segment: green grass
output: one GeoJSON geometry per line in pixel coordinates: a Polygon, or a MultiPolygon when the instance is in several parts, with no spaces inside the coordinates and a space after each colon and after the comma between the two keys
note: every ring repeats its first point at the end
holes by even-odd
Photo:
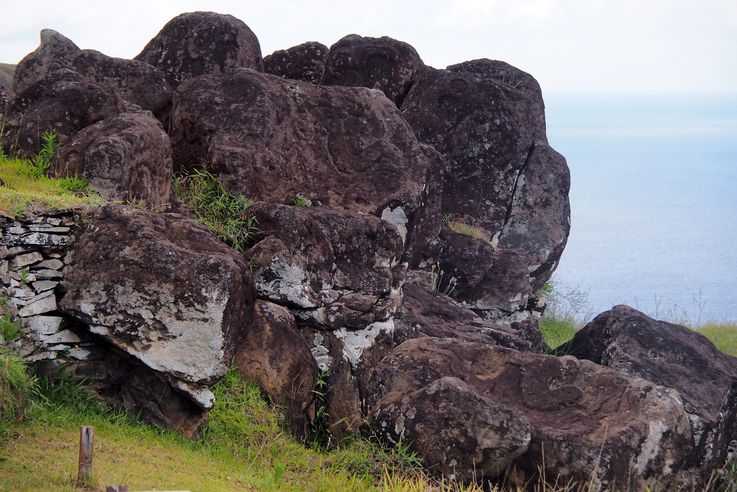
{"type": "Polygon", "coordinates": [[[731,323],[723,322],[721,323],[709,323],[700,327],[695,328],[696,331],[710,339],[719,350],[731,356],[737,357],[737,323],[731,323]]]}
{"type": "Polygon", "coordinates": [[[380,488],[385,470],[394,470],[390,476],[415,474],[416,458],[388,451],[361,438],[332,451],[320,452],[304,446],[286,431],[279,413],[270,407],[255,385],[244,381],[232,372],[214,387],[216,403],[199,438],[191,441],[177,434],[147,426],[117,410],[107,408],[86,392],[82,386],[66,378],[59,384],[42,384],[29,416],[22,422],[15,421],[10,428],[11,438],[0,442],[0,490],[74,490],[72,478],[76,468],[79,425],[95,426],[94,476],[97,486],[124,483],[132,490],[183,489],[198,491],[241,490],[376,490],[380,488]]]}
{"type": "Polygon", "coordinates": [[[80,206],[93,206],[105,203],[99,196],[89,193],[85,185],[82,188],[83,193],[79,193],[80,185],[83,181],[78,178],[66,178],[56,179],[48,177],[40,171],[48,168],[46,161],[49,157],[37,158],[33,161],[0,155],[0,213],[13,217],[26,216],[31,208],[38,210],[48,210],[65,209],[80,206]]]}
{"type": "Polygon", "coordinates": [[[556,349],[572,339],[577,331],[577,327],[574,319],[570,317],[564,318],[558,318],[550,316],[543,316],[540,322],[540,330],[544,341],[547,347],[551,349],[556,349]]]}
{"type": "Polygon", "coordinates": [[[253,236],[257,231],[256,226],[256,219],[247,212],[250,205],[249,200],[242,196],[236,196],[225,190],[216,177],[207,171],[196,170],[191,174],[174,178],[174,191],[192,210],[198,221],[207,227],[224,242],[238,251],[243,252],[250,246],[253,236]]]}

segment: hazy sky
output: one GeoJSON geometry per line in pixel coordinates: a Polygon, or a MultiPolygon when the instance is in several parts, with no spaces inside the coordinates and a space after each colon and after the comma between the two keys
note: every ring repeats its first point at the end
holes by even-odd
{"type": "Polygon", "coordinates": [[[354,33],[371,36],[387,35],[413,44],[427,64],[437,67],[481,57],[504,60],[536,76],[545,92],[586,91],[737,92],[737,0],[533,0],[385,1],[381,0],[347,1],[312,0],[268,1],[199,1],[127,0],[122,2],[41,0],[37,1],[0,0],[0,62],[15,63],[37,46],[39,29],[52,27],[83,48],[92,48],[112,56],[129,58],[135,56],[169,19],[182,12],[206,10],[232,14],[245,22],[259,37],[263,55],[313,39],[329,46],[345,34],[354,33]]]}

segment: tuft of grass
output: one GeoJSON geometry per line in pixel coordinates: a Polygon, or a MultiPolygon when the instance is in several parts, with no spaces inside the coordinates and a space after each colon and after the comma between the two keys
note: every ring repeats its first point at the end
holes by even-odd
{"type": "Polygon", "coordinates": [[[469,225],[457,220],[453,220],[448,224],[448,228],[455,232],[466,235],[485,242],[491,244],[491,238],[486,232],[479,228],[469,225]]]}
{"type": "Polygon", "coordinates": [[[238,251],[243,252],[247,249],[257,231],[257,220],[247,212],[250,205],[249,200],[242,196],[236,196],[224,189],[222,185],[215,176],[205,170],[195,170],[192,174],[176,177],[174,181],[174,191],[193,211],[197,220],[207,227],[224,242],[238,251]]]}
{"type": "Polygon", "coordinates": [[[88,192],[80,194],[76,191],[70,191],[68,180],[51,178],[39,173],[39,168],[30,160],[12,158],[5,156],[0,159],[0,213],[13,217],[20,217],[26,215],[30,207],[35,207],[41,209],[65,209],[80,206],[94,206],[102,204],[104,200],[98,196],[88,192]]]}
{"type": "Polygon", "coordinates": [[[737,323],[722,322],[720,323],[708,323],[700,327],[694,328],[697,332],[705,336],[721,351],[732,356],[737,357],[737,323]]]}
{"type": "Polygon", "coordinates": [[[572,340],[578,329],[575,321],[571,316],[563,319],[545,315],[540,321],[540,330],[545,344],[549,349],[554,350],[560,347],[566,343],[572,340]]]}
{"type": "Polygon", "coordinates": [[[40,151],[30,163],[34,174],[38,178],[46,175],[54,155],[58,147],[58,141],[55,133],[46,131],[42,136],[42,143],[40,151]]]}
{"type": "Polygon", "coordinates": [[[7,434],[8,427],[12,424],[23,420],[29,404],[36,395],[37,387],[37,381],[29,372],[20,357],[9,353],[0,347],[0,443],[3,436],[7,434]]]}
{"type": "Polygon", "coordinates": [[[0,342],[8,343],[9,342],[16,339],[20,334],[20,330],[19,321],[10,314],[7,313],[0,316],[0,342]]]}
{"type": "Polygon", "coordinates": [[[297,194],[295,198],[293,200],[293,205],[298,207],[302,207],[306,208],[311,206],[312,205],[312,201],[308,198],[304,196],[301,194],[297,194]]]}

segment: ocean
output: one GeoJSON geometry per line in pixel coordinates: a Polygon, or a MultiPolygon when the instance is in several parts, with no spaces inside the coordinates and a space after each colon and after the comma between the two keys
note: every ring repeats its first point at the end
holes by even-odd
{"type": "Polygon", "coordinates": [[[555,94],[545,96],[548,133],[550,144],[566,157],[571,173],[572,227],[568,243],[552,281],[557,292],[586,296],[585,308],[576,308],[578,317],[589,317],[618,304],[627,304],[660,319],[699,324],[711,321],[737,321],[737,95],[555,94]]]}

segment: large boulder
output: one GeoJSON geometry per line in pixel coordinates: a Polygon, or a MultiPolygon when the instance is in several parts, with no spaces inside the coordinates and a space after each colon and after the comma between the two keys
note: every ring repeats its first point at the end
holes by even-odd
{"type": "Polygon", "coordinates": [[[447,70],[454,72],[466,72],[492,79],[523,93],[531,100],[533,107],[536,139],[546,141],[545,107],[540,86],[533,76],[503,61],[484,59],[477,59],[448,66],[447,70]]]}
{"type": "Polygon", "coordinates": [[[73,42],[56,31],[45,29],[41,31],[41,44],[36,50],[28,55],[19,63],[15,74],[14,85],[17,94],[22,94],[51,73],[60,69],[69,69],[116,93],[123,99],[139,106],[143,109],[151,111],[158,116],[164,116],[171,102],[172,91],[162,71],[150,65],[139,61],[110,57],[93,50],[81,50],[73,42]]]}
{"type": "Polygon", "coordinates": [[[688,413],[696,446],[692,461],[700,469],[702,477],[709,477],[713,470],[723,467],[733,440],[737,434],[737,359],[722,353],[705,337],[687,328],[662,321],[657,321],[630,307],[620,305],[599,315],[577,334],[567,349],[577,357],[584,358],[631,376],[639,377],[678,391],[688,413]]]}
{"type": "Polygon", "coordinates": [[[27,55],[17,64],[13,79],[13,91],[20,96],[54,71],[65,68],[69,68],[72,59],[80,52],[80,48],[70,40],[54,30],[44,28],[40,33],[40,44],[38,48],[27,55]]]}
{"type": "Polygon", "coordinates": [[[388,37],[374,38],[352,34],[341,39],[330,48],[322,81],[323,84],[374,88],[380,90],[400,108],[417,75],[425,66],[416,50],[408,44],[388,37]]]}
{"type": "Polygon", "coordinates": [[[91,188],[107,200],[118,200],[126,202],[140,201],[153,208],[162,208],[169,200],[173,168],[169,138],[158,121],[148,112],[122,113],[84,128],[67,144],[59,150],[50,171],[56,176],[78,176],[87,178],[91,188]]]}
{"type": "Polygon", "coordinates": [[[296,326],[294,317],[287,308],[266,301],[256,301],[253,324],[246,329],[235,356],[234,361],[240,375],[258,383],[264,392],[278,405],[283,406],[293,432],[299,436],[306,436],[315,415],[315,384],[317,377],[317,365],[305,340],[296,326]]]}
{"type": "Polygon", "coordinates": [[[315,84],[319,84],[322,78],[329,49],[323,44],[316,42],[308,42],[283,50],[279,50],[263,58],[264,72],[287,79],[299,80],[315,84]]]}
{"type": "Polygon", "coordinates": [[[415,131],[419,140],[432,146],[442,154],[448,165],[441,192],[441,208],[452,229],[469,236],[467,241],[450,234],[441,246],[439,257],[442,269],[458,270],[457,280],[461,285],[453,296],[469,303],[476,309],[509,310],[508,303],[524,306],[529,295],[539,289],[553,272],[567,239],[570,227],[569,174],[565,160],[547,145],[543,125],[539,120],[538,107],[541,102],[536,93],[523,92],[504,83],[504,78],[490,75],[490,69],[485,63],[471,63],[449,70],[427,69],[419,73],[402,107],[402,113],[415,131]],[[518,278],[517,284],[502,292],[497,278],[518,278]],[[484,290],[496,290],[500,301],[491,302],[484,290]],[[465,241],[461,247],[467,259],[455,259],[454,254],[465,241]],[[477,266],[476,270],[457,267],[459,262],[477,266]],[[490,262],[492,253],[501,257],[502,261],[490,262]],[[477,251],[480,255],[471,259],[470,251],[477,251]]]}
{"type": "Polygon", "coordinates": [[[465,481],[492,479],[501,475],[507,466],[514,467],[528,479],[539,480],[538,473],[575,486],[591,485],[594,490],[611,487],[638,490],[653,476],[665,484],[687,465],[687,455],[693,444],[687,415],[676,392],[641,379],[629,377],[587,361],[522,352],[482,343],[445,338],[423,338],[406,341],[375,366],[368,391],[369,418],[375,430],[385,439],[396,442],[401,438],[417,451],[427,467],[465,481]]]}
{"type": "Polygon", "coordinates": [[[5,89],[8,93],[13,94],[12,83],[16,66],[11,64],[0,63],[0,89],[5,89]]]}
{"type": "Polygon", "coordinates": [[[254,302],[254,289],[247,265],[241,256],[216,239],[209,231],[194,221],[177,214],[157,214],[129,206],[107,205],[97,210],[88,226],[77,238],[64,271],[63,289],[65,293],[59,302],[59,310],[90,327],[89,331],[102,337],[166,379],[172,387],[206,410],[213,404],[213,397],[208,388],[224,375],[236,351],[238,342],[251,322],[254,302]]]}
{"type": "Polygon", "coordinates": [[[388,321],[401,303],[401,286],[404,280],[404,268],[401,264],[402,240],[395,227],[389,223],[374,216],[326,207],[303,207],[257,202],[248,210],[256,217],[263,239],[247,252],[259,297],[291,308],[301,323],[330,329],[359,330],[378,322],[388,321]]]}
{"type": "Polygon", "coordinates": [[[6,113],[5,126],[2,136],[2,146],[18,155],[29,157],[37,154],[42,144],[42,137],[45,132],[54,132],[60,144],[66,144],[77,132],[90,125],[125,111],[127,105],[112,91],[106,87],[91,81],[78,73],[67,69],[61,69],[51,73],[27,89],[13,100],[6,113]]]}
{"type": "Polygon", "coordinates": [[[247,25],[235,17],[211,12],[193,12],[182,14],[169,21],[134,59],[158,67],[164,72],[170,84],[175,87],[186,80],[200,75],[224,73],[240,67],[262,70],[262,61],[260,45],[255,35],[247,25]]]}
{"type": "Polygon", "coordinates": [[[204,165],[220,178],[228,190],[268,202],[292,203],[300,194],[317,205],[327,205],[380,216],[396,225],[403,238],[419,236],[414,230],[422,203],[430,160],[395,106],[378,91],[361,88],[328,87],[287,80],[243,68],[224,75],[198,77],[181,85],[174,97],[171,120],[175,166],[186,169],[204,165]]]}

